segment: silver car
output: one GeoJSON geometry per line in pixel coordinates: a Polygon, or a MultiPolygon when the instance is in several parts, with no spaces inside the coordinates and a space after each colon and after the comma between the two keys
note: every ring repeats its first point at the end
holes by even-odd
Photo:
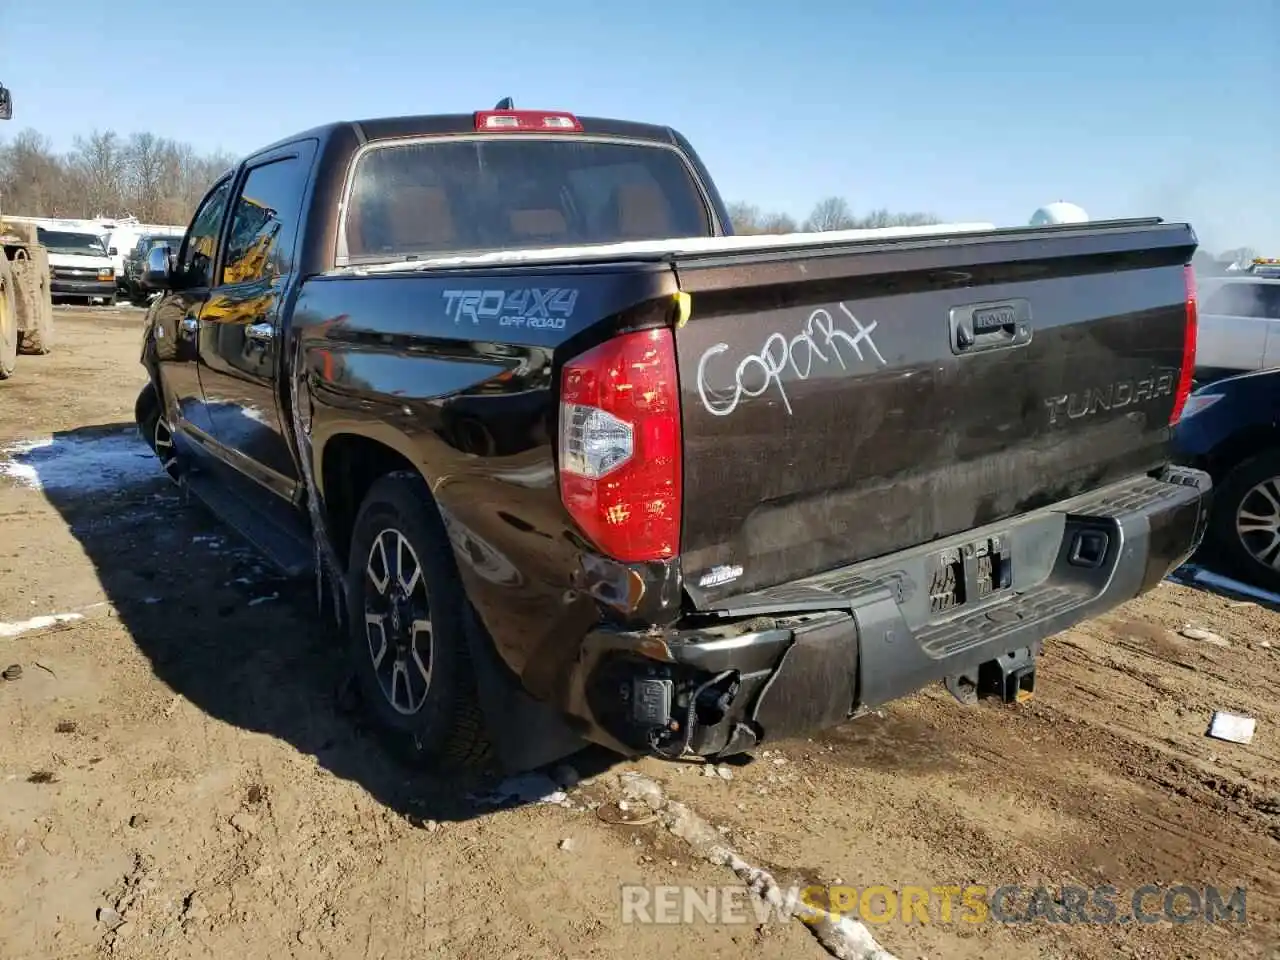
{"type": "Polygon", "coordinates": [[[1201,278],[1198,284],[1198,335],[1195,378],[1198,384],[1209,383],[1227,376],[1267,369],[1280,368],[1280,279],[1248,274],[1201,278]]]}

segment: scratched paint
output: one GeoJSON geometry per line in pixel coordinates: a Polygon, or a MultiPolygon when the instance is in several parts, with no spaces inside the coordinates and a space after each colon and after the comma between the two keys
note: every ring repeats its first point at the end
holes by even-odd
{"type": "Polygon", "coordinates": [[[714,344],[704,351],[697,365],[697,387],[704,408],[714,416],[728,416],[738,408],[742,401],[775,391],[789,415],[793,413],[784,378],[805,381],[821,368],[836,365],[845,372],[853,365],[873,364],[883,366],[887,364],[873,337],[879,321],[864,323],[842,302],[837,309],[843,320],[824,308],[815,309],[808,315],[799,332],[789,335],[781,331],[771,332],[758,351],[738,358],[731,377],[726,374],[734,358],[724,357],[731,349],[724,341],[714,344]],[[732,385],[716,387],[715,382],[723,384],[732,379],[732,385]]]}

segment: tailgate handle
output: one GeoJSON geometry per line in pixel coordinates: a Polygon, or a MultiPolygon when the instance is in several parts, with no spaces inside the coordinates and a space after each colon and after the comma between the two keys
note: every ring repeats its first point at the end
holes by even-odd
{"type": "Polygon", "coordinates": [[[1006,301],[971,304],[951,308],[949,320],[951,350],[956,355],[977,353],[1026,345],[1032,338],[1030,302],[1022,298],[1006,301]]]}

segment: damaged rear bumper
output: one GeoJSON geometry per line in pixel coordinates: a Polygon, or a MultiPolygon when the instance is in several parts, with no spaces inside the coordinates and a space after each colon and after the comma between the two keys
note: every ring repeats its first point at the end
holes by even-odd
{"type": "Polygon", "coordinates": [[[593,740],[628,753],[719,756],[740,752],[759,743],[813,732],[942,680],[963,701],[983,692],[1018,700],[1030,692],[1035,659],[1045,638],[1117,606],[1154,587],[1198,548],[1208,522],[1212,482],[1204,472],[1173,466],[1157,477],[1135,478],[1031,514],[915,549],[729,600],[670,629],[634,632],[601,628],[586,636],[563,703],[593,740]]]}

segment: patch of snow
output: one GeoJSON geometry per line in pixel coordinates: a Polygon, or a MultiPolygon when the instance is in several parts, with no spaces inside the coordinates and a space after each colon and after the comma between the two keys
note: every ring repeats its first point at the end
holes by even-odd
{"type": "Polygon", "coordinates": [[[759,898],[776,913],[800,919],[826,951],[838,960],[898,960],[879,944],[865,924],[853,918],[832,913],[809,904],[795,891],[784,890],[771,873],[748,862],[729,846],[721,835],[723,828],[715,828],[685,804],[669,799],[660,783],[642,774],[628,770],[619,777],[623,794],[635,802],[642,803],[655,813],[668,831],[688,844],[696,855],[714,865],[727,867],[759,898]]]}
{"type": "Polygon", "coordinates": [[[83,619],[83,613],[64,613],[62,614],[44,615],[35,617],[24,621],[12,622],[0,622],[0,638],[11,638],[27,632],[52,626],[59,623],[70,622],[83,619]]]}
{"type": "Polygon", "coordinates": [[[82,494],[108,493],[129,488],[164,476],[158,460],[134,429],[85,436],[62,436],[23,441],[0,448],[0,476],[8,477],[21,485],[43,491],[82,494]]]}
{"type": "Polygon", "coordinates": [[[549,776],[541,773],[527,773],[503,779],[492,791],[485,794],[468,794],[467,798],[480,805],[489,806],[497,806],[512,802],[519,804],[540,803],[561,805],[566,801],[567,796],[549,776]]]}
{"type": "Polygon", "coordinates": [[[1213,590],[1231,592],[1280,606],[1280,595],[1193,565],[1187,565],[1175,571],[1179,581],[1185,584],[1198,585],[1213,590]]]}

